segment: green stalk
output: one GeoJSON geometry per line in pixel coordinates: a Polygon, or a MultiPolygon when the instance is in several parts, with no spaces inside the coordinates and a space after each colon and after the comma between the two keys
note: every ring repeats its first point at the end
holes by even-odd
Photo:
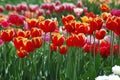
{"type": "Polygon", "coordinates": [[[118,57],[120,57],[120,35],[118,38],[118,57]]]}
{"type": "Polygon", "coordinates": [[[110,49],[110,55],[111,61],[111,65],[112,67],[114,63],[113,59],[114,57],[113,53],[114,47],[114,33],[115,32],[111,31],[111,36],[110,49]]]}
{"type": "MultiPolygon", "coordinates": [[[[75,60],[74,65],[74,73],[73,80],[77,80],[77,72],[76,74],[77,70],[76,72],[77,64],[77,59],[78,53],[77,55],[78,51],[76,51],[75,55],[74,53],[75,57],[74,55],[75,59],[74,62],[75,60]]],[[[75,48],[75,50],[76,50],[76,49],[75,48]]],[[[81,54],[81,53],[80,52],[80,54],[81,54]]]]}
{"type": "Polygon", "coordinates": [[[94,39],[94,43],[93,41],[94,48],[93,52],[94,62],[94,67],[96,70],[96,67],[95,64],[96,66],[95,59],[96,61],[95,56],[95,50],[96,46],[95,39],[95,31],[93,35],[94,39]]]}

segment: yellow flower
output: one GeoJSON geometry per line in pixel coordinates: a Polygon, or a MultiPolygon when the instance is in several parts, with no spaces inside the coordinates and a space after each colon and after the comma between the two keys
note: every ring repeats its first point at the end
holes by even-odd
{"type": "Polygon", "coordinates": [[[82,16],[84,17],[81,17],[82,22],[88,22],[89,20],[87,16],[82,16]]]}

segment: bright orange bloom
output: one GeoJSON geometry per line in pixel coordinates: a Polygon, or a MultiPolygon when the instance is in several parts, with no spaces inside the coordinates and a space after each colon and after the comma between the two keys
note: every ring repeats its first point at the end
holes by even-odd
{"type": "Polygon", "coordinates": [[[106,4],[101,4],[100,7],[101,11],[106,12],[108,12],[110,9],[108,5],[106,4]]]}
{"type": "Polygon", "coordinates": [[[67,47],[65,45],[61,45],[63,46],[60,46],[59,50],[60,54],[64,54],[63,55],[67,53],[67,47]]]}
{"type": "Polygon", "coordinates": [[[56,34],[52,36],[52,43],[57,46],[59,46],[63,45],[65,40],[64,36],[59,34],[56,34]]]}
{"type": "Polygon", "coordinates": [[[38,48],[42,46],[43,40],[42,41],[41,37],[33,37],[32,40],[33,43],[35,48],[38,48]]]}
{"type": "Polygon", "coordinates": [[[24,50],[17,50],[16,52],[18,56],[18,57],[23,58],[28,55],[28,54],[29,53],[24,50]]]}
{"type": "Polygon", "coordinates": [[[100,40],[104,38],[106,34],[106,30],[104,29],[100,29],[102,30],[97,31],[95,35],[98,40],[100,40]]]}
{"type": "Polygon", "coordinates": [[[101,16],[102,18],[102,19],[106,20],[107,18],[111,16],[111,14],[106,12],[103,12],[101,16]]]}
{"type": "Polygon", "coordinates": [[[37,37],[40,36],[38,37],[42,36],[43,31],[41,29],[35,28],[33,28],[29,31],[31,32],[31,36],[33,37],[37,37]]]}
{"type": "Polygon", "coordinates": [[[0,36],[3,41],[6,42],[10,42],[13,38],[15,34],[13,30],[9,29],[5,30],[1,31],[1,32],[0,36]]]}

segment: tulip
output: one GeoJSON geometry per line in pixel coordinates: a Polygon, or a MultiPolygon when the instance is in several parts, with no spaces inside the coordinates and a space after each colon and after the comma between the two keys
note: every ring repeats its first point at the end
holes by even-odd
{"type": "Polygon", "coordinates": [[[7,42],[9,42],[13,39],[14,35],[14,31],[12,30],[3,30],[0,35],[0,36],[2,40],[2,41],[7,42]]]}
{"type": "Polygon", "coordinates": [[[78,1],[77,3],[77,7],[81,8],[83,5],[81,1],[78,1]]]}
{"type": "Polygon", "coordinates": [[[0,39],[0,45],[1,47],[4,43],[2,39],[0,39]]]}
{"type": "Polygon", "coordinates": [[[64,44],[65,39],[63,35],[60,35],[59,33],[52,36],[52,43],[57,46],[60,46],[64,44]]]}
{"type": "Polygon", "coordinates": [[[23,58],[29,54],[24,50],[17,50],[16,52],[19,58],[23,58]]]}
{"type": "Polygon", "coordinates": [[[33,39],[32,37],[32,41],[33,43],[35,48],[40,48],[42,45],[43,41],[41,37],[34,37],[33,39]]]}
{"type": "Polygon", "coordinates": [[[6,4],[5,7],[7,11],[8,9],[8,11],[12,9],[12,6],[10,4],[6,4]]]}
{"type": "Polygon", "coordinates": [[[31,32],[31,36],[34,37],[38,37],[42,36],[42,30],[37,28],[33,28],[29,31],[31,32]]]}
{"type": "Polygon", "coordinates": [[[36,12],[37,8],[38,10],[38,5],[36,5],[30,4],[29,6],[29,10],[32,12],[36,12]]]}
{"type": "Polygon", "coordinates": [[[4,12],[4,7],[2,6],[0,6],[0,11],[1,13],[4,12]]]}
{"type": "Polygon", "coordinates": [[[8,21],[14,25],[18,26],[22,26],[24,23],[25,17],[15,14],[11,14],[8,19],[8,21]]]}
{"type": "Polygon", "coordinates": [[[96,38],[99,40],[103,39],[104,38],[106,34],[106,30],[104,29],[102,29],[98,31],[95,33],[96,38]]]}
{"type": "Polygon", "coordinates": [[[7,20],[3,20],[0,25],[1,25],[2,28],[7,28],[11,26],[11,25],[7,20]]]}
{"type": "Polygon", "coordinates": [[[57,46],[53,44],[50,44],[50,50],[52,51],[56,51],[57,50],[57,46]]]}
{"type": "Polygon", "coordinates": [[[63,46],[60,46],[59,51],[60,54],[65,55],[67,52],[67,47],[65,45],[61,45],[63,46]]]}
{"type": "Polygon", "coordinates": [[[106,4],[101,4],[100,7],[101,11],[106,12],[108,12],[110,9],[108,5],[106,4]]]}

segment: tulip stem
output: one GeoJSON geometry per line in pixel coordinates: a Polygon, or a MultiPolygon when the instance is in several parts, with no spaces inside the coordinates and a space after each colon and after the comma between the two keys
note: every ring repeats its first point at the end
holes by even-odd
{"type": "MultiPolygon", "coordinates": [[[[78,71],[76,71],[77,65],[77,58],[78,54],[77,54],[79,50],[79,48],[74,55],[76,56],[74,56],[75,58],[74,62],[75,60],[74,64],[75,62],[74,67],[74,75],[73,80],[77,80],[77,76],[76,72],[78,71]]],[[[82,54],[81,52],[80,54],[82,54]]]]}
{"type": "Polygon", "coordinates": [[[120,35],[118,38],[118,55],[120,58],[120,35]]]}
{"type": "Polygon", "coordinates": [[[110,52],[111,60],[111,66],[113,66],[113,61],[114,55],[113,57],[113,52],[114,46],[113,48],[114,44],[114,33],[115,32],[111,31],[111,41],[110,46],[111,44],[110,48],[110,52]]]}
{"type": "Polygon", "coordinates": [[[95,61],[95,57],[96,53],[95,49],[96,49],[95,37],[95,31],[93,34],[94,40],[93,44],[94,48],[93,47],[94,50],[93,51],[94,63],[94,67],[96,70],[96,68],[95,64],[96,66],[95,61]]]}

